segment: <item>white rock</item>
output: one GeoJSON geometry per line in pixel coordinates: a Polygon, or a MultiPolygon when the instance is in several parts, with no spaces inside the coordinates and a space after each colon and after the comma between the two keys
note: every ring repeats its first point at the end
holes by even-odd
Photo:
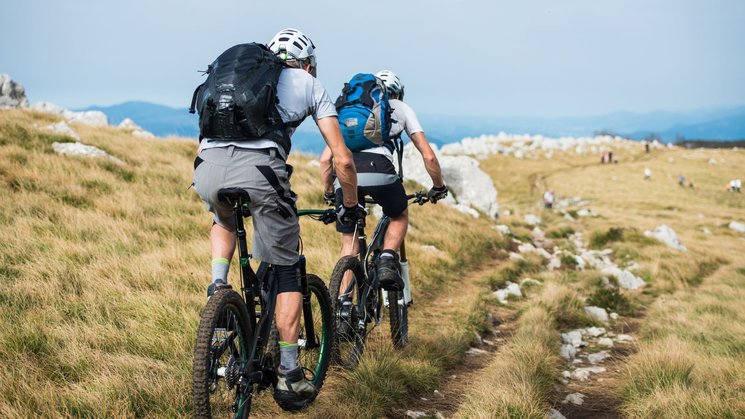
{"type": "Polygon", "coordinates": [[[581,251],[581,257],[588,264],[592,267],[596,269],[603,269],[611,266],[615,266],[611,260],[605,255],[598,251],[592,250],[588,251],[581,251]]]}
{"type": "Polygon", "coordinates": [[[595,217],[598,215],[591,210],[592,209],[584,209],[584,208],[577,211],[577,216],[582,217],[595,217]]]}
{"type": "Polygon", "coordinates": [[[682,245],[675,232],[673,229],[666,225],[661,225],[656,227],[654,231],[645,231],[644,235],[648,237],[652,237],[664,243],[670,247],[682,251],[687,251],[686,247],[682,245]]]}
{"type": "Polygon", "coordinates": [[[129,118],[125,118],[117,127],[123,129],[131,129],[135,130],[136,129],[143,129],[138,125],[133,121],[133,120],[129,118]]]}
{"type": "Polygon", "coordinates": [[[574,258],[577,264],[577,269],[580,270],[584,270],[585,266],[585,262],[584,259],[578,256],[574,255],[574,258]]]}
{"type": "Polygon", "coordinates": [[[485,350],[479,348],[471,347],[464,353],[469,356],[473,356],[486,354],[489,352],[485,350]]]}
{"type": "Polygon", "coordinates": [[[509,226],[503,224],[499,224],[493,227],[495,228],[495,229],[504,235],[510,235],[511,233],[509,226]]]}
{"type": "Polygon", "coordinates": [[[632,336],[625,334],[619,334],[616,338],[617,340],[622,342],[626,341],[630,341],[634,340],[633,336],[632,336]]]}
{"type": "Polygon", "coordinates": [[[616,266],[609,266],[604,268],[603,268],[601,272],[606,275],[614,276],[617,280],[620,287],[625,289],[632,290],[638,289],[646,285],[645,281],[627,270],[622,270],[616,266]]]}
{"type": "MultiPolygon", "coordinates": [[[[450,190],[457,200],[451,202],[475,208],[492,217],[497,217],[499,212],[496,189],[490,176],[480,169],[478,160],[464,155],[451,156],[441,153],[436,146],[432,148],[438,158],[444,179],[450,190]]],[[[431,180],[424,166],[422,157],[412,144],[407,144],[404,149],[403,165],[405,178],[414,180],[423,185],[431,185],[431,180]]]]}
{"type": "Polygon", "coordinates": [[[605,372],[607,370],[603,367],[587,367],[585,368],[578,368],[574,370],[571,374],[571,378],[581,381],[585,381],[589,378],[591,374],[596,374],[605,372]]]}
{"type": "Polygon", "coordinates": [[[80,138],[76,132],[72,129],[71,129],[67,123],[63,121],[58,122],[50,125],[44,128],[46,129],[59,134],[66,135],[80,142],[80,138]]]}
{"type": "Polygon", "coordinates": [[[731,229],[736,231],[740,233],[745,233],[745,224],[734,221],[733,221],[729,223],[728,227],[731,229]]]}
{"type": "Polygon", "coordinates": [[[618,313],[612,312],[609,315],[609,317],[613,320],[617,320],[619,317],[618,313]]]}
{"type": "Polygon", "coordinates": [[[518,246],[518,251],[521,253],[532,252],[536,251],[536,249],[532,244],[528,243],[523,243],[518,246]]]}
{"type": "Polygon", "coordinates": [[[426,413],[421,411],[417,411],[407,410],[406,412],[406,416],[415,419],[428,417],[426,413]]]}
{"type": "Polygon", "coordinates": [[[510,252],[509,255],[509,259],[512,260],[525,260],[525,258],[521,255],[518,253],[514,252],[510,252]]]}
{"type": "Polygon", "coordinates": [[[598,340],[598,345],[608,347],[613,347],[613,340],[609,338],[602,338],[598,340]]]}
{"type": "Polygon", "coordinates": [[[532,235],[535,242],[540,242],[545,240],[545,235],[543,231],[538,227],[537,226],[531,231],[532,235]]]}
{"type": "Polygon", "coordinates": [[[712,234],[711,230],[707,227],[702,227],[701,231],[705,234],[712,234]]]}
{"type": "Polygon", "coordinates": [[[31,106],[31,109],[41,112],[49,113],[55,115],[60,116],[66,119],[70,122],[75,123],[93,126],[108,126],[108,119],[104,113],[99,111],[88,111],[76,112],[68,110],[49,102],[38,102],[31,106]]]}
{"type": "Polygon", "coordinates": [[[562,402],[563,404],[570,403],[574,404],[575,405],[581,405],[583,404],[585,395],[581,393],[570,393],[572,394],[568,394],[562,402]]]}
{"type": "Polygon", "coordinates": [[[519,298],[523,296],[520,289],[517,284],[508,282],[506,287],[502,289],[495,291],[494,294],[501,303],[506,304],[509,296],[514,296],[519,298]]]}
{"type": "Polygon", "coordinates": [[[102,127],[103,126],[108,126],[108,118],[103,112],[99,111],[88,111],[76,112],[68,111],[64,116],[71,122],[85,125],[102,127]]]}
{"type": "Polygon", "coordinates": [[[609,351],[605,350],[589,354],[587,357],[588,361],[592,364],[596,364],[602,362],[606,359],[610,357],[610,355],[609,351]]]}
{"type": "Polygon", "coordinates": [[[609,318],[607,313],[605,309],[600,307],[592,306],[585,306],[584,310],[590,317],[596,320],[603,322],[607,322],[609,318]]]}
{"type": "Polygon", "coordinates": [[[605,328],[599,327],[590,327],[586,329],[584,329],[584,333],[589,336],[592,337],[596,337],[604,335],[606,332],[605,328]]]}
{"type": "Polygon", "coordinates": [[[708,164],[711,165],[716,165],[717,163],[716,159],[712,158],[711,157],[708,161],[708,164]]]}
{"type": "Polygon", "coordinates": [[[574,345],[572,344],[566,343],[568,344],[563,344],[560,348],[560,355],[564,358],[568,360],[570,360],[574,358],[576,354],[576,349],[574,345]]]}
{"type": "Polygon", "coordinates": [[[561,266],[561,260],[557,257],[554,256],[549,259],[549,264],[548,262],[547,268],[552,271],[560,268],[561,266]]]}
{"type": "Polygon", "coordinates": [[[541,218],[533,214],[528,214],[523,217],[524,221],[530,225],[536,225],[541,224],[541,218]]]}
{"type": "Polygon", "coordinates": [[[551,408],[548,413],[547,419],[565,419],[567,418],[563,415],[557,410],[553,408],[551,408]]]}
{"type": "Polygon", "coordinates": [[[5,108],[29,108],[29,103],[25,93],[25,90],[22,85],[12,79],[10,75],[6,74],[0,74],[0,109],[5,108]]]}
{"type": "Polygon", "coordinates": [[[72,143],[62,143],[54,142],[52,146],[55,152],[62,154],[78,156],[107,158],[117,163],[124,163],[119,159],[112,156],[102,150],[95,147],[83,144],[78,142],[72,143]]]}
{"type": "Polygon", "coordinates": [[[561,334],[562,341],[566,344],[570,344],[574,346],[574,347],[578,347],[582,345],[582,334],[581,329],[577,329],[579,330],[575,330],[565,333],[561,334]]]}
{"type": "Polygon", "coordinates": [[[567,378],[571,378],[572,375],[570,371],[565,370],[563,371],[562,372],[562,377],[567,378]]]}

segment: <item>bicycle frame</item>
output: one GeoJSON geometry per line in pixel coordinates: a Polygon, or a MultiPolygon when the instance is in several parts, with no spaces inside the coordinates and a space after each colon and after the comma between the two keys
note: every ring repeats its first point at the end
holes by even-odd
{"type": "MultiPolygon", "coordinates": [[[[250,348],[247,369],[244,373],[249,385],[256,384],[263,384],[268,386],[270,382],[275,380],[273,368],[265,362],[265,351],[268,341],[275,310],[277,290],[277,281],[268,281],[273,271],[271,265],[262,261],[255,273],[250,265],[251,255],[248,251],[247,236],[244,223],[244,218],[250,216],[248,202],[239,201],[234,203],[237,243],[240,267],[241,294],[248,308],[250,324],[253,332],[250,348]]],[[[301,286],[305,333],[305,347],[310,349],[319,347],[320,343],[317,338],[312,320],[311,297],[308,290],[307,281],[306,260],[302,253],[299,258],[301,286]]],[[[327,215],[328,211],[324,210],[300,210],[297,215],[322,216],[327,215]]]]}

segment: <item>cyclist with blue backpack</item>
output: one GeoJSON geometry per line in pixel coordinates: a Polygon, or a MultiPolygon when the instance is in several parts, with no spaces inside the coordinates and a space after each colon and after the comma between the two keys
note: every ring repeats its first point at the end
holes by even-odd
{"type": "MultiPolygon", "coordinates": [[[[404,131],[422,156],[426,169],[434,184],[427,194],[432,203],[447,196],[448,190],[444,183],[439,163],[412,108],[403,102],[404,86],[396,74],[386,69],[374,74],[357,74],[346,84],[336,103],[340,124],[346,145],[353,153],[358,182],[358,197],[364,205],[364,196],[370,196],[381,205],[384,214],[390,217],[391,221],[384,238],[384,250],[381,255],[377,275],[384,289],[403,290],[404,284],[400,272],[398,251],[404,241],[408,225],[407,201],[402,179],[396,171],[393,162],[393,154],[404,131]]],[[[327,147],[321,155],[321,173],[327,202],[338,204],[342,197],[339,180],[334,181],[332,168],[333,152],[327,147]]],[[[342,256],[358,254],[357,241],[354,237],[354,225],[337,224],[337,230],[343,234],[342,256]]]]}
{"type": "Polygon", "coordinates": [[[350,151],[345,146],[338,122],[336,109],[327,92],[316,78],[315,46],[307,36],[294,28],[281,31],[266,45],[256,43],[236,45],[219,56],[208,68],[206,81],[195,90],[190,112],[199,111],[200,135],[199,153],[195,161],[194,187],[214,216],[210,236],[212,256],[212,283],[208,289],[208,296],[227,284],[227,275],[236,244],[236,224],[232,205],[219,199],[218,191],[224,188],[241,188],[251,197],[249,206],[254,229],[252,252],[255,258],[273,265],[278,290],[275,312],[279,335],[280,359],[274,398],[287,404],[303,406],[316,397],[317,389],[306,379],[298,362],[298,333],[302,302],[299,266],[299,225],[295,204],[296,196],[290,189],[291,166],[286,164],[291,145],[290,138],[299,124],[308,116],[313,117],[335,159],[335,167],[344,195],[336,214],[341,223],[354,223],[359,208],[356,193],[356,175],[350,151]]]}

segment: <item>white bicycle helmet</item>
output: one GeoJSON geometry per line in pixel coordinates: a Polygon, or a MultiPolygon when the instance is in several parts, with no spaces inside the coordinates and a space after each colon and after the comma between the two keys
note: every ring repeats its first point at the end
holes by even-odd
{"type": "Polygon", "coordinates": [[[404,90],[404,86],[399,77],[393,72],[389,70],[382,70],[374,75],[381,80],[391,93],[398,95],[399,99],[403,100],[404,90]]]}
{"type": "Polygon", "coordinates": [[[295,60],[304,62],[311,65],[311,73],[315,78],[317,65],[315,55],[315,47],[311,40],[305,34],[298,30],[291,28],[287,28],[277,33],[267,45],[267,47],[284,61],[295,60]]]}

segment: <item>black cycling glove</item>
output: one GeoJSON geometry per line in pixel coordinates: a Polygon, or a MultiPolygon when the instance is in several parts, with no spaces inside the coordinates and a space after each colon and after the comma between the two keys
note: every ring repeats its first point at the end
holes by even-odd
{"type": "Polygon", "coordinates": [[[343,204],[338,206],[336,211],[337,215],[337,220],[343,225],[351,225],[355,224],[360,217],[365,217],[366,213],[365,208],[359,203],[354,206],[350,207],[343,206],[343,204]]]}
{"type": "Polygon", "coordinates": [[[444,199],[448,194],[448,188],[444,185],[440,187],[432,187],[427,194],[428,199],[433,203],[435,203],[439,200],[444,199]]]}
{"type": "Polygon", "coordinates": [[[330,206],[335,206],[336,196],[335,192],[331,191],[333,192],[325,192],[323,196],[323,198],[326,204],[330,206]]]}

